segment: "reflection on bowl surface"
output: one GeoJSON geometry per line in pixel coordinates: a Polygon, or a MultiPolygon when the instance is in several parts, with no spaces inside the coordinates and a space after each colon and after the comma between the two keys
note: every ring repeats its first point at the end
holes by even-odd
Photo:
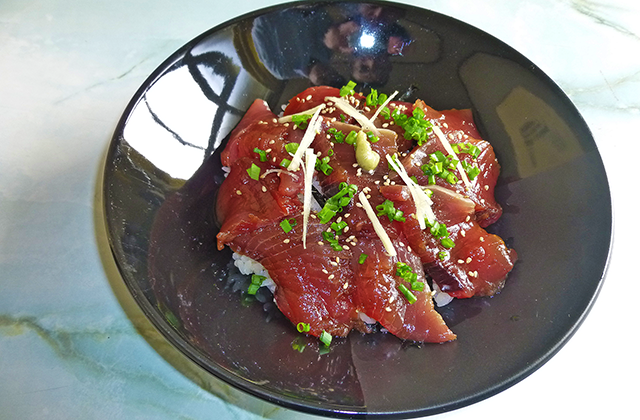
{"type": "Polygon", "coordinates": [[[454,409],[488,397],[527,376],[553,355],[569,339],[592,305],[602,280],[611,238],[611,209],[608,185],[598,151],[585,123],[562,91],[526,58],[491,36],[446,16],[404,5],[345,3],[298,3],[258,11],[214,28],[184,46],[159,67],[135,95],[118,125],[108,154],[104,187],[108,229],[113,252],[125,282],[141,307],[162,333],[182,352],[216,376],[255,395],[292,408],[333,416],[366,415],[418,416],[454,409]],[[230,132],[255,98],[262,98],[276,111],[294,95],[312,85],[339,86],[352,79],[363,92],[372,87],[388,93],[398,90],[408,102],[420,98],[436,109],[471,108],[480,133],[492,143],[503,169],[495,192],[505,215],[491,229],[518,251],[519,261],[499,297],[455,301],[440,311],[460,340],[440,345],[410,345],[382,332],[366,336],[355,333],[344,339],[334,339],[330,352],[324,355],[316,340],[299,335],[268,298],[253,303],[244,301],[238,287],[247,280],[234,270],[230,251],[217,252],[215,240],[218,226],[212,211],[217,189],[224,178],[219,156],[230,132]]]}

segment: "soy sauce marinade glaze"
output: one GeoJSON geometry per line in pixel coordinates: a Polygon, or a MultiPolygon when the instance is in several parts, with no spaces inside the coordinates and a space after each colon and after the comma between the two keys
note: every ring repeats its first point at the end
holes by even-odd
{"type": "MultiPolygon", "coordinates": [[[[445,342],[457,338],[434,308],[434,300],[495,295],[501,288],[517,257],[515,251],[507,248],[501,238],[483,230],[499,218],[502,211],[493,194],[500,168],[490,143],[480,139],[469,110],[435,111],[419,99],[414,104],[396,101],[373,90],[367,96],[354,92],[355,83],[342,88],[312,87],[292,98],[281,117],[276,116],[261,99],[255,101],[234,131],[220,159],[230,170],[219,192],[216,210],[222,225],[217,237],[219,250],[228,245],[233,251],[261,263],[275,283],[274,299],[279,309],[300,331],[317,337],[328,346],[333,336],[345,336],[353,329],[370,333],[376,323],[401,339],[423,342],[445,342]],[[321,190],[322,200],[313,199],[313,190],[321,190]]],[[[255,276],[249,294],[260,287],[261,276],[255,276]]]]}

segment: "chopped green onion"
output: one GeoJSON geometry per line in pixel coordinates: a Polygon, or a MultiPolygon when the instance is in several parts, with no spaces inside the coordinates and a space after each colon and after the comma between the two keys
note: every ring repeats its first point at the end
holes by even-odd
{"type": "Polygon", "coordinates": [[[301,322],[297,324],[297,328],[298,332],[303,333],[309,332],[310,330],[310,324],[301,322]]]}
{"type": "Polygon", "coordinates": [[[342,234],[343,229],[347,226],[347,223],[344,221],[342,221],[338,223],[337,222],[333,222],[330,227],[339,235],[342,234]]]}
{"type": "Polygon", "coordinates": [[[451,145],[453,150],[456,154],[465,153],[470,154],[474,159],[478,158],[481,152],[480,148],[473,144],[469,143],[456,143],[451,145]]]}
{"type": "Polygon", "coordinates": [[[472,180],[476,178],[479,175],[480,171],[479,167],[470,164],[465,161],[461,161],[463,168],[467,174],[469,179],[472,180]]]}
{"type": "Polygon", "coordinates": [[[340,116],[341,122],[345,122],[347,120],[347,116],[343,114],[340,114],[340,116]]]}
{"type": "Polygon", "coordinates": [[[454,184],[458,182],[458,178],[454,173],[458,161],[451,156],[446,156],[440,150],[428,155],[429,163],[421,165],[421,169],[425,175],[428,176],[428,183],[431,185],[435,184],[435,177],[437,176],[445,180],[451,184],[454,184]]]}
{"type": "Polygon", "coordinates": [[[288,159],[285,158],[281,161],[280,166],[287,168],[291,163],[292,162],[288,159]]]}
{"type": "Polygon", "coordinates": [[[367,254],[363,253],[362,252],[358,260],[358,263],[362,265],[366,260],[368,256],[367,254]]]}
{"type": "Polygon", "coordinates": [[[446,224],[439,222],[435,220],[433,224],[426,223],[430,228],[430,232],[434,237],[439,238],[442,246],[449,249],[455,247],[455,242],[449,238],[449,233],[446,224]]]}
{"type": "Polygon", "coordinates": [[[335,232],[324,231],[322,234],[323,239],[329,243],[332,248],[336,251],[341,251],[342,247],[339,243],[335,232]]]}
{"type": "Polygon", "coordinates": [[[254,163],[252,163],[251,168],[250,166],[247,170],[247,172],[251,179],[257,180],[259,179],[261,168],[254,163]]]}
{"type": "Polygon", "coordinates": [[[371,89],[371,92],[367,95],[366,100],[366,105],[369,106],[377,106],[378,102],[378,94],[376,89],[371,89]]]}
{"type": "Polygon", "coordinates": [[[407,220],[403,216],[403,211],[395,209],[393,201],[387,199],[380,205],[376,206],[376,210],[378,211],[377,216],[387,216],[390,222],[395,221],[405,222],[407,220]]]}
{"type": "Polygon", "coordinates": [[[251,276],[251,283],[249,286],[247,290],[247,294],[251,295],[255,295],[262,284],[266,278],[267,277],[255,274],[251,276]]]}
{"type": "Polygon", "coordinates": [[[256,147],[253,151],[259,155],[259,158],[261,162],[266,162],[267,160],[267,156],[266,152],[256,147]]]}
{"type": "Polygon", "coordinates": [[[438,254],[438,256],[439,260],[443,261],[447,258],[448,254],[448,252],[444,251],[440,251],[438,254]]]}
{"type": "Polygon", "coordinates": [[[422,145],[428,140],[428,136],[432,131],[432,123],[426,120],[424,112],[420,108],[416,107],[413,111],[411,117],[400,112],[398,108],[395,108],[391,115],[394,120],[395,124],[405,130],[404,135],[405,139],[413,139],[417,141],[418,145],[422,145]]]}
{"type": "Polygon", "coordinates": [[[356,83],[350,80],[347,84],[340,89],[340,96],[342,97],[350,95],[352,95],[355,93],[354,88],[356,87],[356,83]]]}
{"type": "Polygon", "coordinates": [[[378,106],[384,104],[386,101],[388,97],[387,95],[383,93],[379,94],[378,93],[376,89],[371,89],[371,90],[368,96],[367,94],[366,101],[366,105],[372,107],[378,106]]]}
{"type": "Polygon", "coordinates": [[[316,169],[322,172],[326,175],[330,175],[333,171],[333,167],[330,166],[328,162],[330,161],[330,160],[329,156],[326,156],[321,159],[317,159],[315,165],[316,169]]]}
{"type": "Polygon", "coordinates": [[[327,130],[327,133],[333,136],[336,143],[343,143],[345,138],[345,134],[341,131],[333,127],[332,127],[327,130]]]}
{"type": "Polygon", "coordinates": [[[367,137],[367,138],[371,143],[375,143],[379,141],[379,138],[372,133],[374,132],[367,132],[365,133],[367,137]]]}
{"type": "Polygon", "coordinates": [[[388,107],[385,106],[379,113],[379,115],[383,117],[386,121],[387,120],[391,118],[391,113],[388,107]]]}
{"type": "Polygon", "coordinates": [[[454,241],[447,237],[443,238],[440,241],[442,245],[443,246],[446,248],[453,248],[455,245],[454,241]]]}
{"type": "Polygon", "coordinates": [[[332,336],[324,330],[323,330],[319,337],[320,341],[326,346],[329,347],[332,341],[332,336]]]}
{"type": "Polygon", "coordinates": [[[250,284],[247,290],[247,294],[251,295],[255,295],[259,289],[261,287],[259,286],[254,284],[250,284]]]}
{"type": "Polygon", "coordinates": [[[293,142],[289,143],[288,143],[285,145],[285,149],[288,153],[295,154],[298,149],[299,145],[299,143],[293,142]]]}
{"type": "Polygon", "coordinates": [[[283,219],[280,223],[281,228],[282,228],[285,233],[289,233],[293,228],[293,227],[297,225],[297,221],[294,219],[283,219]]]}
{"type": "Polygon", "coordinates": [[[412,304],[416,302],[417,300],[416,296],[403,284],[399,284],[398,287],[399,291],[403,294],[409,303],[412,304]]]}
{"type": "Polygon", "coordinates": [[[292,115],[292,122],[299,128],[304,129],[308,126],[308,122],[312,116],[311,114],[299,114],[297,115],[292,115]]]}
{"type": "Polygon", "coordinates": [[[344,182],[339,185],[340,191],[328,199],[322,209],[317,215],[321,223],[324,224],[330,221],[337,213],[342,211],[343,207],[347,206],[357,191],[357,186],[352,184],[350,185],[344,182]]]}
{"type": "Polygon", "coordinates": [[[355,131],[351,131],[346,137],[344,140],[345,143],[351,145],[355,144],[357,136],[357,134],[355,131]]]}

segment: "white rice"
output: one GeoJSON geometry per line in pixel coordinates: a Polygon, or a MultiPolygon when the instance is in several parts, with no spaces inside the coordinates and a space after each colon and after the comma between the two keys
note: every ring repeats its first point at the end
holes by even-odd
{"type": "Polygon", "coordinates": [[[433,299],[437,306],[440,307],[444,306],[450,303],[454,298],[441,290],[438,285],[434,282],[433,282],[432,286],[434,293],[433,299]]]}
{"type": "Polygon", "coordinates": [[[275,293],[276,285],[270,276],[267,270],[258,262],[246,256],[238,254],[234,252],[232,256],[235,265],[239,270],[242,274],[247,275],[255,274],[260,275],[266,277],[262,284],[262,286],[266,287],[270,290],[272,294],[275,293]]]}

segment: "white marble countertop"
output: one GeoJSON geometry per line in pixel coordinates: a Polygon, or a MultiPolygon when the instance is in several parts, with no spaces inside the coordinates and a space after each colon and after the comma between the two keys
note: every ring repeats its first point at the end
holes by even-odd
{"type": "MultiPolygon", "coordinates": [[[[198,372],[172,351],[135,308],[127,292],[109,279],[115,267],[108,257],[96,194],[102,161],[117,120],[136,89],[165,58],[193,37],[227,19],[278,2],[254,0],[239,2],[205,1],[133,1],[5,0],[0,3],[0,399],[1,419],[295,419],[312,417],[270,405],[214,381],[206,384],[198,372]]],[[[637,198],[625,190],[629,178],[636,176],[635,165],[622,161],[637,149],[640,120],[640,4],[634,0],[502,0],[472,1],[417,0],[411,3],[458,18],[491,34],[523,53],[561,86],[584,116],[594,135],[608,173],[614,204],[615,240],[604,286],[588,318],[567,345],[537,372],[502,393],[468,407],[433,417],[439,419],[473,419],[608,418],[630,418],[635,409],[640,371],[634,300],[625,300],[640,278],[634,265],[638,225],[632,221],[637,198]]]]}

